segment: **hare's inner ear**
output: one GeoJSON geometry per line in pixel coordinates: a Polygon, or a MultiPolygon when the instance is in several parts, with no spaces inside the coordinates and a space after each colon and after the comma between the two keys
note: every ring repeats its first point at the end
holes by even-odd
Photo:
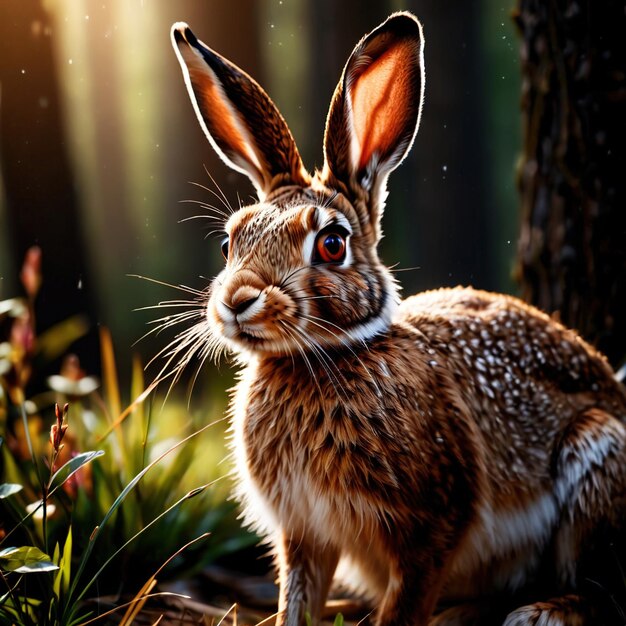
{"type": "Polygon", "coordinates": [[[246,73],[198,40],[186,24],[177,22],[172,29],[172,41],[181,65],[190,96],[200,123],[213,147],[227,165],[249,176],[262,199],[274,189],[287,184],[306,185],[310,182],[308,174],[304,168],[294,141],[286,123],[265,91],[246,73]]]}
{"type": "Polygon", "coordinates": [[[399,13],[392,16],[358,43],[348,61],[334,95],[327,120],[324,146],[326,163],[324,174],[329,184],[338,181],[357,194],[364,190],[369,194],[370,210],[376,213],[369,217],[378,220],[384,198],[386,177],[404,158],[411,146],[419,124],[424,85],[423,62],[423,40],[420,23],[410,13],[399,13]]]}

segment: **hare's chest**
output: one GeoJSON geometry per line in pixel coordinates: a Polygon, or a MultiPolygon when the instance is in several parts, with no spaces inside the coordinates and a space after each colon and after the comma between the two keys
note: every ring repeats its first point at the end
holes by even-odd
{"type": "Polygon", "coordinates": [[[233,442],[237,464],[240,494],[246,510],[246,515],[253,525],[266,532],[277,528],[288,529],[294,532],[306,532],[309,527],[329,529],[338,518],[338,509],[346,495],[341,493],[341,484],[331,488],[331,468],[322,469],[316,444],[308,439],[309,434],[296,424],[297,418],[292,407],[273,406],[249,404],[246,411],[235,424],[233,442]]]}
{"type": "Polygon", "coordinates": [[[331,541],[348,533],[362,534],[366,526],[373,526],[380,513],[380,503],[372,500],[373,488],[372,473],[378,470],[372,466],[372,453],[361,440],[359,425],[338,411],[318,403],[312,395],[290,402],[258,391],[255,385],[244,390],[239,388],[234,400],[232,445],[235,454],[239,496],[244,505],[246,520],[256,529],[268,535],[279,528],[292,533],[322,533],[324,541],[331,541]]]}

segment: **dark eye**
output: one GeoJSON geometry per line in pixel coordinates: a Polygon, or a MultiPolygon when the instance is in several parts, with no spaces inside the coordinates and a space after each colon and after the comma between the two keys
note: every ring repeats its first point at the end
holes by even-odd
{"type": "Polygon", "coordinates": [[[225,260],[228,260],[229,248],[229,238],[227,237],[222,241],[221,246],[221,251],[223,256],[225,260]]]}
{"type": "Polygon", "coordinates": [[[343,229],[339,230],[326,230],[319,233],[315,242],[315,256],[314,260],[317,262],[330,263],[340,263],[345,259],[347,247],[346,246],[346,233],[343,229]]]}

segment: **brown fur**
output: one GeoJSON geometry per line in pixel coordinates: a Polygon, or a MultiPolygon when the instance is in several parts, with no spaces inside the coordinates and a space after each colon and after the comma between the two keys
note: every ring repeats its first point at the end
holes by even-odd
{"type": "MultiPolygon", "coordinates": [[[[197,40],[185,25],[175,27],[173,39],[202,124],[223,159],[252,178],[262,200],[233,214],[224,227],[229,239],[227,265],[212,284],[206,303],[206,332],[185,336],[185,343],[201,335],[236,352],[245,365],[231,402],[232,437],[239,491],[247,521],[275,545],[280,579],[279,624],[302,625],[307,610],[316,624],[335,574],[373,600],[376,625],[479,624],[491,608],[465,604],[432,617],[441,598],[475,602],[486,594],[528,588],[547,572],[554,592],[576,588],[578,560],[599,530],[620,526],[626,477],[626,396],[603,357],[571,331],[515,298],[464,288],[437,290],[400,300],[396,283],[376,253],[387,175],[404,159],[418,127],[423,87],[421,26],[409,13],[396,14],[360,41],[349,59],[330,107],[325,138],[325,166],[312,177],[306,174],[285,123],[265,93],[252,79],[197,40]],[[344,240],[347,255],[330,264],[315,257],[328,232],[344,240]]],[[[583,596],[563,595],[500,614],[506,626],[591,624],[592,607],[583,596]]]]}

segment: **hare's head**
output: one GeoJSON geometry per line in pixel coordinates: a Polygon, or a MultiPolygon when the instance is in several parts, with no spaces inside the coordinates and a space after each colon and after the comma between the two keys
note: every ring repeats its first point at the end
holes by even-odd
{"type": "Polygon", "coordinates": [[[229,166],[247,175],[255,186],[260,202],[236,211],[225,224],[226,238],[221,246],[227,263],[210,288],[206,318],[220,340],[235,350],[282,354],[348,344],[367,339],[387,328],[398,299],[398,290],[388,270],[379,260],[376,248],[381,235],[380,224],[389,173],[402,161],[412,144],[419,122],[424,81],[422,56],[423,46],[420,23],[409,13],[395,14],[359,42],[348,60],[330,106],[324,140],[325,167],[311,176],[305,169],[287,125],[268,95],[250,76],[199,41],[185,24],[175,24],[171,35],[198,119],[214,149],[229,166]]]}

